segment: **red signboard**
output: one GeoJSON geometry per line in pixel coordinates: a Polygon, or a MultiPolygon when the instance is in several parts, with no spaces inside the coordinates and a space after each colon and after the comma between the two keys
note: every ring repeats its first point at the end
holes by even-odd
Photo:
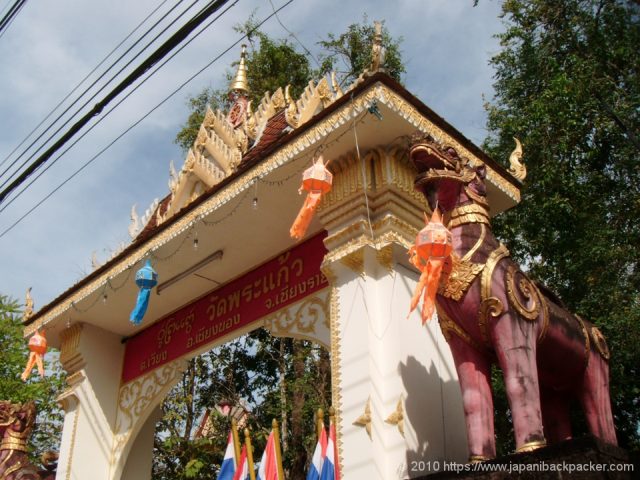
{"type": "Polygon", "coordinates": [[[225,285],[218,288],[190,304],[183,307],[128,340],[126,344],[122,380],[126,383],[173,360],[213,342],[217,339],[247,325],[256,320],[295,302],[327,286],[328,282],[319,269],[326,252],[323,242],[324,232],[308,240],[225,285]]]}

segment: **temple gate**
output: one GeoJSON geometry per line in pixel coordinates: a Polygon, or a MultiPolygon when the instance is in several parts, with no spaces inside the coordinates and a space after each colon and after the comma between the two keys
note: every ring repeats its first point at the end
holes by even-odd
{"type": "Polygon", "coordinates": [[[150,479],[154,426],[159,417],[158,404],[178,380],[188,359],[262,325],[276,335],[312,339],[331,350],[333,404],[336,409],[340,467],[344,478],[405,478],[423,475],[429,460],[465,462],[468,456],[460,390],[446,338],[456,333],[454,326],[433,321],[423,328],[418,313],[406,318],[418,274],[408,261],[407,250],[424,222],[425,200],[413,189],[414,169],[407,159],[406,138],[416,130],[427,133],[487,169],[488,193],[494,215],[519,201],[518,181],[390,77],[380,72],[367,73],[345,91],[327,79],[309,85],[298,100],[291,99],[287,89],[267,94],[254,113],[247,101],[243,59],[232,87],[237,100],[229,115],[208,111],[199,134],[179,173],[171,169],[171,194],[152,205],[142,221],[134,218],[133,243],[28,320],[26,335],[44,326],[51,344],[61,347],[60,359],[68,374],[68,388],[59,399],[66,413],[57,479],[150,479]],[[304,240],[294,243],[288,230],[303,200],[297,194],[301,173],[321,152],[334,175],[333,189],[325,196],[304,240]],[[127,321],[137,293],[132,274],[149,258],[160,278],[141,327],[127,321]]]}

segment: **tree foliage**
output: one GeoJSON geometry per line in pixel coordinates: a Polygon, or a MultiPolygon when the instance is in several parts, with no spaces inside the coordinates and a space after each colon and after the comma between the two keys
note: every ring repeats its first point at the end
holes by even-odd
{"type": "MultiPolygon", "coordinates": [[[[344,33],[337,35],[329,33],[326,40],[318,42],[324,51],[320,54],[321,64],[320,73],[327,73],[333,70],[338,76],[340,85],[348,85],[358,78],[361,73],[370,66],[372,59],[372,47],[374,42],[375,28],[365,15],[362,22],[349,25],[344,33]]],[[[385,60],[384,67],[387,74],[399,81],[405,70],[401,55],[400,46],[403,37],[393,38],[382,21],[382,43],[385,49],[385,60]]]]}
{"type": "Polygon", "coordinates": [[[0,344],[2,348],[0,364],[0,399],[18,403],[22,403],[33,400],[36,404],[37,410],[37,421],[31,439],[32,454],[37,465],[37,456],[48,450],[58,451],[61,434],[62,420],[62,412],[56,402],[57,397],[63,389],[63,375],[59,366],[56,352],[48,352],[45,357],[46,376],[41,380],[37,375],[37,371],[26,383],[19,378],[25,367],[28,357],[27,341],[23,337],[23,329],[20,305],[14,300],[0,294],[0,344]]]}
{"type": "Polygon", "coordinates": [[[305,341],[272,337],[267,331],[260,329],[216,348],[209,352],[191,360],[181,380],[161,404],[162,417],[156,428],[153,471],[153,480],[201,478],[215,478],[223,457],[231,417],[216,410],[216,406],[227,404],[235,408],[244,408],[247,413],[245,426],[251,430],[255,461],[259,461],[274,418],[281,423],[283,460],[288,479],[304,478],[307,460],[307,452],[313,448],[315,441],[314,411],[320,407],[328,409],[330,391],[328,353],[320,347],[305,341]],[[204,436],[197,435],[205,411],[210,411],[210,432],[204,436]]]}
{"type": "Polygon", "coordinates": [[[640,141],[640,54],[640,8],[637,3],[619,0],[506,0],[501,8],[506,31],[499,35],[502,49],[492,60],[495,70],[495,99],[487,105],[489,134],[485,147],[494,158],[506,159],[513,148],[513,136],[523,139],[528,176],[523,186],[521,204],[496,219],[496,230],[507,243],[513,255],[529,267],[532,274],[553,289],[572,310],[597,324],[606,336],[611,350],[611,392],[616,426],[620,443],[627,448],[638,448],[640,444],[640,354],[636,346],[640,343],[640,222],[640,141]]]}

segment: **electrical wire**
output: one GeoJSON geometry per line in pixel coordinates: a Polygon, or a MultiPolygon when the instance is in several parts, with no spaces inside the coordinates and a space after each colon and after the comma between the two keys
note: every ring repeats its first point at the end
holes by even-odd
{"type": "Polygon", "coordinates": [[[27,0],[17,0],[11,7],[9,11],[0,21],[0,38],[1,38],[14,20],[17,15],[23,7],[27,0]]]}
{"type": "Polygon", "coordinates": [[[78,137],[63,151],[54,159],[50,162],[34,177],[12,198],[6,202],[0,209],[0,214],[4,211],[16,200],[36,181],[47,171],[63,156],[98,125],[104,120],[121,104],[126,100],[154,75],[158,71],[208,28],[231,8],[237,4],[240,0],[234,0],[233,4],[229,6],[222,12],[208,23],[198,32],[180,47],[152,71],[137,85],[131,90],[110,109],[106,114],[101,117],[78,137]]]}
{"type": "Polygon", "coordinates": [[[50,192],[35,205],[19,218],[10,226],[0,233],[0,239],[8,233],[59,190],[66,184],[94,161],[114,144],[165,103],[189,83],[212,65],[242,41],[250,34],[254,32],[277,13],[293,2],[295,0],[288,0],[273,13],[269,15],[255,26],[252,30],[243,35],[217,56],[185,81],[159,103],[130,126],[122,133],[106,146],[91,158],[71,175],[50,192]]]}
{"type": "MultiPolygon", "coordinates": [[[[118,94],[139,77],[159,59],[167,53],[166,49],[167,45],[184,34],[184,29],[188,23],[175,33],[112,90],[104,99],[99,102],[79,120],[59,139],[37,159],[4,190],[0,194],[0,204],[8,193],[21,183],[76,133],[94,116],[99,115],[104,107],[118,94]],[[159,52],[165,51],[158,59],[159,52]]],[[[194,6],[199,0],[194,0],[184,11],[149,42],[130,60],[79,108],[73,113],[71,117],[46,139],[42,145],[26,160],[18,167],[17,171],[21,170],[39,151],[77,115],[101,92],[116,78],[137,58],[164,33],[194,6]]],[[[229,0],[217,0],[217,2],[212,2],[192,18],[191,22],[214,4],[221,6],[229,0]]],[[[37,141],[36,138],[0,176],[4,175],[10,167],[14,165],[37,141]]],[[[102,75],[91,84],[80,96],[81,97],[91,89],[105,75],[102,75]]],[[[72,104],[53,121],[51,127],[75,104],[72,104]]],[[[135,43],[114,62],[114,64],[120,61],[138,42],[135,43]]],[[[148,31],[149,32],[163,19],[159,19],[148,31]]],[[[12,176],[10,176],[0,186],[5,186],[12,176]]]]}
{"type": "MultiPolygon", "coordinates": [[[[43,120],[30,131],[27,135],[0,163],[0,167],[5,164],[14,153],[27,142],[30,137],[38,130],[69,97],[77,91],[82,84],[106,62],[108,58],[112,56],[127,40],[163,6],[167,3],[168,0],[163,0],[161,4],[154,8],[132,31],[97,64],[60,102],[47,114],[43,120]]],[[[79,100],[85,92],[72,103],[72,105],[79,101],[79,100]]],[[[103,75],[116,64],[116,60],[103,75]]],[[[165,18],[173,9],[173,8],[162,17],[165,18]]],[[[135,43],[137,44],[147,33],[146,33],[135,43]]],[[[51,126],[44,130],[46,132],[51,126]]],[[[180,3],[185,0],[181,0],[177,3],[180,3]]]]}

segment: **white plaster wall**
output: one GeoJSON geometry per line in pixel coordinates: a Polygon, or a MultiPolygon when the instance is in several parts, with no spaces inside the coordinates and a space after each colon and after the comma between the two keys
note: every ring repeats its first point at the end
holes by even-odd
{"type": "Polygon", "coordinates": [[[153,455],[153,446],[156,423],[160,420],[162,413],[159,407],[157,407],[148,418],[136,438],[129,454],[127,460],[121,479],[124,480],[146,480],[151,479],[153,455]]]}
{"type": "Polygon", "coordinates": [[[124,349],[119,337],[94,326],[85,324],[82,330],[78,348],[86,365],[80,372],[86,377],[74,387],[74,393],[77,399],[77,406],[66,414],[61,449],[62,454],[57,479],[88,480],[106,480],[109,476],[111,464],[111,453],[114,436],[114,429],[121,370],[124,349]]]}
{"type": "Polygon", "coordinates": [[[375,250],[367,248],[365,256],[365,273],[362,277],[345,268],[340,268],[338,274],[340,343],[341,397],[343,456],[343,475],[345,479],[384,479],[417,477],[427,474],[427,462],[436,460],[467,461],[466,437],[461,397],[451,354],[435,318],[426,327],[422,326],[418,312],[406,318],[418,274],[396,263],[392,273],[384,269],[375,258],[375,250]],[[370,439],[364,428],[352,423],[364,413],[367,398],[371,398],[372,434],[370,439]],[[395,411],[400,398],[404,409],[404,437],[396,426],[384,421],[395,411]]]}

